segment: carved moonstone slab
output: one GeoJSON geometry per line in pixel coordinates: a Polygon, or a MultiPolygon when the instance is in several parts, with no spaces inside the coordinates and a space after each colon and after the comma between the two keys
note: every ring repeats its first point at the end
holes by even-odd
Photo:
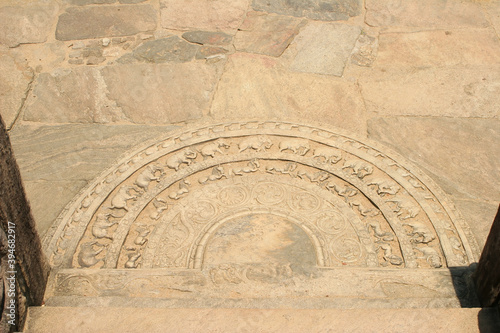
{"type": "Polygon", "coordinates": [[[386,270],[389,277],[396,270],[420,268],[429,270],[454,266],[466,266],[476,261],[479,251],[467,225],[460,217],[443,193],[430,179],[399,155],[373,142],[361,141],[350,135],[314,126],[274,121],[242,121],[193,127],[143,145],[125,156],[88,186],[60,215],[45,240],[44,246],[52,265],[60,269],[120,269],[124,275],[135,270],[166,269],[198,272],[215,284],[289,283],[295,279],[310,279],[324,269],[335,268],[346,271],[351,267],[386,270]]]}

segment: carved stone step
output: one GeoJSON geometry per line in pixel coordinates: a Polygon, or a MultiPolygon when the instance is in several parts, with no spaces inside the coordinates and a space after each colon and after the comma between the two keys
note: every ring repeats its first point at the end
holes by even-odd
{"type": "Polygon", "coordinates": [[[475,308],[463,309],[352,309],[348,310],[334,309],[308,309],[304,310],[288,309],[193,309],[124,308],[54,307],[45,306],[30,308],[24,333],[111,332],[264,332],[324,332],[328,331],[343,332],[464,332],[500,332],[500,321],[497,309],[493,308],[485,309],[475,308]]]}

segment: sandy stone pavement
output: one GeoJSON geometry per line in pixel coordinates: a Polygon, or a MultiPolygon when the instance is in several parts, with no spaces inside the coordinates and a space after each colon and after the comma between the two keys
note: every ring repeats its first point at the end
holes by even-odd
{"type": "Polygon", "coordinates": [[[71,198],[123,153],[139,143],[195,122],[238,119],[273,119],[312,122],[343,129],[386,145],[416,164],[444,189],[470,226],[479,244],[483,246],[500,199],[500,100],[500,1],[449,0],[404,2],[388,0],[309,1],[307,7],[302,1],[220,0],[51,0],[29,1],[5,0],[0,6],[0,112],[8,128],[40,235],[44,234],[71,198]]]}

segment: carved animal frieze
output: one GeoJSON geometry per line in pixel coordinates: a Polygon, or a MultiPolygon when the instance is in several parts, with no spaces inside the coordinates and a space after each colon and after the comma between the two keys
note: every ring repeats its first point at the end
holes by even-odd
{"type": "Polygon", "coordinates": [[[254,150],[257,152],[263,151],[269,149],[270,149],[273,144],[271,140],[266,136],[258,135],[260,136],[253,137],[249,137],[240,142],[238,146],[239,147],[239,151],[240,153],[248,149],[254,150]]]}
{"type": "Polygon", "coordinates": [[[328,147],[319,147],[314,150],[313,154],[313,158],[322,163],[326,163],[335,164],[339,162],[342,158],[342,154],[340,150],[328,147]]]}
{"type": "Polygon", "coordinates": [[[231,146],[223,139],[219,139],[214,142],[208,144],[202,147],[200,150],[201,155],[205,158],[209,157],[214,158],[216,154],[216,153],[223,154],[224,154],[224,151],[220,149],[222,148],[227,149],[231,146]]]}
{"type": "Polygon", "coordinates": [[[219,166],[212,168],[212,172],[209,176],[203,177],[202,177],[197,181],[201,184],[204,184],[210,181],[214,181],[219,180],[223,178],[227,178],[227,176],[225,172],[223,167],[219,166]]]}
{"type": "Polygon", "coordinates": [[[93,226],[92,227],[92,234],[97,238],[106,238],[112,240],[113,238],[112,236],[108,234],[108,229],[119,222],[117,221],[119,220],[111,221],[108,219],[112,216],[114,216],[110,213],[101,213],[99,214],[98,214],[95,222],[93,226]]]}
{"type": "Polygon", "coordinates": [[[412,238],[413,242],[418,243],[428,244],[436,238],[429,228],[422,223],[414,221],[412,222],[407,222],[402,225],[404,226],[408,226],[412,228],[412,230],[408,232],[408,235],[412,236],[412,238]]]}
{"type": "Polygon", "coordinates": [[[105,245],[100,244],[96,241],[87,242],[82,244],[78,256],[78,264],[82,267],[86,268],[91,267],[97,264],[97,263],[103,259],[98,259],[95,257],[105,249],[105,245]],[[97,247],[97,249],[94,248],[97,247]]]}
{"type": "Polygon", "coordinates": [[[295,154],[301,155],[302,156],[306,155],[310,148],[309,142],[307,140],[295,139],[290,139],[288,140],[284,140],[279,143],[279,151],[281,152],[285,151],[289,151],[295,154]]]}
{"type": "Polygon", "coordinates": [[[147,192],[149,185],[152,181],[154,181],[159,182],[160,178],[164,173],[164,171],[162,167],[155,165],[148,165],[145,170],[141,173],[139,175],[135,181],[135,184],[144,191],[147,192]],[[156,175],[157,173],[161,173],[157,176],[156,175]]]}
{"type": "Polygon", "coordinates": [[[129,200],[134,200],[138,199],[136,194],[131,194],[130,191],[136,191],[135,187],[129,186],[122,186],[119,190],[117,194],[115,195],[111,201],[111,207],[109,208],[116,209],[123,209],[127,211],[129,210],[127,202],[129,200]]]}
{"type": "Polygon", "coordinates": [[[434,249],[430,247],[426,246],[422,247],[414,247],[417,251],[421,252],[422,256],[416,257],[419,259],[425,259],[428,264],[432,267],[434,268],[438,268],[442,267],[442,261],[440,256],[438,252],[434,249]]]}
{"type": "Polygon", "coordinates": [[[177,171],[178,171],[181,165],[184,164],[190,165],[192,164],[194,159],[197,157],[197,153],[193,150],[189,148],[187,148],[177,153],[176,153],[167,159],[166,166],[177,171]]]}
{"type": "Polygon", "coordinates": [[[398,266],[402,265],[404,261],[403,260],[400,256],[394,255],[392,249],[391,245],[387,243],[380,243],[378,246],[379,249],[383,251],[383,259],[393,265],[398,266]]]}
{"type": "Polygon", "coordinates": [[[184,179],[179,182],[179,188],[177,191],[171,192],[168,197],[174,200],[178,200],[189,192],[189,188],[191,184],[189,181],[184,179]]]}
{"type": "Polygon", "coordinates": [[[352,169],[352,174],[357,176],[358,178],[362,179],[368,175],[372,174],[373,172],[373,166],[361,160],[351,159],[353,160],[347,160],[344,164],[342,168],[343,169],[352,169]]]}
{"type": "Polygon", "coordinates": [[[399,185],[398,185],[393,181],[386,179],[378,178],[376,178],[371,180],[366,184],[369,185],[375,185],[377,189],[377,193],[381,196],[390,195],[395,195],[400,189],[399,185]]]}

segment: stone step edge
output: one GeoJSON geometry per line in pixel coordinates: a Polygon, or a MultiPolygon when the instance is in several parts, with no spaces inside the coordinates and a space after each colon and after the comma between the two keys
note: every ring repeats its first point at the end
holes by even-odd
{"type": "Polygon", "coordinates": [[[258,332],[386,332],[500,332],[500,316],[497,308],[425,309],[270,309],[185,309],[131,308],[47,307],[29,307],[24,333],[113,332],[258,332]]]}

